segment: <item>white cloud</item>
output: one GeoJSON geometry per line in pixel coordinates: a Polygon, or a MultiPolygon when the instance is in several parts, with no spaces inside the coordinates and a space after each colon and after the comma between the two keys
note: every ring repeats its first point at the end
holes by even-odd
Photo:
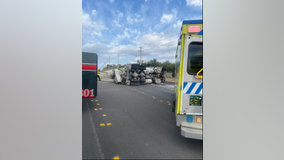
{"type": "Polygon", "coordinates": [[[187,19],[189,20],[198,20],[202,19],[202,15],[196,15],[192,16],[189,17],[192,17],[187,19]]]}
{"type": "Polygon", "coordinates": [[[147,31],[149,32],[145,34],[142,36],[137,36],[135,41],[133,42],[137,45],[135,46],[140,46],[140,44],[143,48],[143,54],[150,55],[148,56],[153,56],[163,58],[168,57],[170,56],[164,56],[167,54],[171,54],[171,55],[175,53],[175,51],[177,43],[178,35],[174,35],[168,36],[163,33],[158,33],[151,31],[147,31]]]}
{"type": "MultiPolygon", "coordinates": [[[[147,56],[143,56],[143,51],[142,53],[142,57],[141,55],[142,62],[146,62],[149,61],[148,57],[147,56]]],[[[134,59],[134,61],[136,61],[137,64],[137,60],[140,60],[140,56],[134,59]]]]}
{"type": "Polygon", "coordinates": [[[92,11],[92,15],[95,16],[96,16],[97,12],[94,8],[92,11]]]}
{"type": "Polygon", "coordinates": [[[114,22],[115,26],[120,27],[122,26],[119,24],[120,18],[124,17],[123,16],[123,13],[118,10],[114,11],[115,10],[112,10],[112,14],[116,17],[117,17],[117,18],[113,20],[113,24],[114,22]]]}
{"type": "Polygon", "coordinates": [[[202,6],[202,0],[186,0],[188,6],[197,6],[195,7],[199,6],[202,6]]]}
{"type": "Polygon", "coordinates": [[[180,28],[182,24],[182,21],[178,20],[173,26],[175,28],[180,28]]]}
{"type": "Polygon", "coordinates": [[[123,13],[118,11],[119,12],[118,17],[120,17],[118,18],[123,17],[123,13]]]}
{"type": "Polygon", "coordinates": [[[134,59],[135,61],[140,60],[140,57],[138,57],[134,59]]]}
{"type": "Polygon", "coordinates": [[[111,13],[116,17],[118,17],[115,19],[119,20],[122,16],[123,17],[124,14],[118,10],[111,10],[111,13]]]}
{"type": "Polygon", "coordinates": [[[174,17],[173,16],[172,14],[163,14],[160,20],[162,23],[168,23],[172,21],[174,17]]]}
{"type": "Polygon", "coordinates": [[[117,34],[116,37],[113,38],[111,43],[110,44],[115,46],[119,45],[122,40],[127,39],[131,41],[133,41],[130,39],[134,36],[141,35],[141,32],[136,29],[125,28],[123,32],[122,30],[123,34],[117,34]]]}
{"type": "Polygon", "coordinates": [[[103,33],[94,31],[90,34],[93,35],[103,36],[102,35],[102,34],[103,33]]]}
{"type": "Polygon", "coordinates": [[[108,30],[108,28],[104,25],[101,23],[95,22],[94,20],[93,25],[94,30],[100,31],[103,30],[108,30]]]}
{"type": "Polygon", "coordinates": [[[128,31],[133,34],[141,34],[141,32],[136,29],[125,28],[125,31],[128,31]]]}
{"type": "Polygon", "coordinates": [[[115,1],[113,0],[108,0],[112,3],[115,1]]]}
{"type": "MultiPolygon", "coordinates": [[[[117,53],[121,53],[119,55],[120,63],[122,64],[126,63],[133,62],[137,63],[137,60],[140,60],[140,55],[138,51],[140,45],[143,47],[142,58],[143,61],[147,61],[156,58],[158,61],[163,62],[167,60],[173,63],[174,61],[174,54],[175,56],[177,42],[179,35],[172,35],[174,31],[171,33],[165,30],[165,32],[159,33],[149,30],[148,32],[141,34],[138,29],[130,28],[125,28],[121,33],[116,35],[112,40],[112,42],[107,44],[95,41],[92,42],[90,41],[82,46],[83,51],[88,51],[98,53],[100,61],[104,62],[108,62],[109,55],[113,64],[116,58],[117,60],[117,53]],[[120,42],[124,39],[128,39],[131,43],[127,45],[121,45],[120,42]]],[[[102,36],[100,31],[92,31],[91,34],[98,36],[102,36]]],[[[172,25],[169,29],[173,30],[172,25]]],[[[177,20],[175,24],[177,25],[178,21],[177,20]]]]}
{"type": "Polygon", "coordinates": [[[127,21],[131,24],[135,22],[137,23],[138,21],[139,20],[135,18],[135,19],[130,18],[130,16],[128,16],[127,19],[127,21]]]}
{"type": "Polygon", "coordinates": [[[82,12],[82,27],[85,28],[91,28],[92,26],[92,21],[89,15],[89,14],[82,12]]]}
{"type": "MultiPolygon", "coordinates": [[[[137,18],[133,18],[133,19],[129,16],[127,17],[127,21],[131,24],[141,22],[139,21],[143,21],[146,19],[144,17],[139,19],[136,19],[140,16],[139,14],[137,18]]],[[[135,15],[137,16],[136,13],[135,15]]]]}
{"type": "Polygon", "coordinates": [[[117,46],[104,44],[102,43],[97,42],[93,43],[88,43],[82,46],[82,49],[86,51],[92,51],[96,53],[100,56],[108,59],[110,55],[112,57],[117,57],[117,53],[121,53],[119,55],[119,59],[122,59],[128,56],[134,55],[133,54],[133,50],[137,50],[137,47],[130,45],[123,45],[117,46]]]}
{"type": "Polygon", "coordinates": [[[122,33],[124,34],[120,34],[116,35],[117,39],[114,39],[114,42],[116,42],[112,44],[116,44],[120,41],[126,38],[129,39],[132,37],[130,36],[137,35],[141,35],[141,32],[136,29],[125,28],[124,32],[122,33]]]}
{"type": "Polygon", "coordinates": [[[124,31],[124,34],[122,35],[117,35],[117,37],[122,39],[127,38],[128,38],[129,40],[130,36],[127,32],[128,31],[124,31]]]}
{"type": "Polygon", "coordinates": [[[97,31],[108,30],[108,28],[101,22],[92,21],[92,20],[89,14],[85,13],[82,10],[82,26],[83,30],[86,29],[84,30],[88,29],[92,29],[97,31]]]}
{"type": "MultiPolygon", "coordinates": [[[[91,16],[87,13],[84,13],[82,10],[82,39],[85,41],[89,42],[93,42],[95,39],[95,37],[102,37],[103,34],[102,31],[106,30],[110,30],[104,25],[103,21],[97,20],[98,21],[93,21],[91,16]]],[[[98,11],[92,10],[92,15],[95,15],[97,12],[98,11]]]]}
{"type": "Polygon", "coordinates": [[[138,18],[141,16],[135,13],[135,16],[138,18]]]}
{"type": "Polygon", "coordinates": [[[117,27],[121,27],[121,25],[115,20],[113,21],[114,23],[117,27]]]}
{"type": "Polygon", "coordinates": [[[166,4],[170,3],[169,2],[169,0],[166,0],[166,4]]]}
{"type": "Polygon", "coordinates": [[[163,57],[164,58],[174,57],[175,55],[170,53],[166,53],[168,54],[158,55],[159,58],[163,57]]]}
{"type": "MultiPolygon", "coordinates": [[[[178,37],[178,35],[172,36],[171,37],[167,36],[162,33],[148,32],[150,33],[145,34],[142,36],[137,38],[137,41],[139,41],[142,43],[135,42],[138,44],[134,45],[122,45],[118,46],[110,45],[99,43],[88,43],[84,45],[83,44],[83,49],[91,51],[99,52],[109,54],[118,52],[123,54],[137,57],[138,47],[140,44],[143,48],[143,54],[162,57],[169,57],[169,55],[171,55],[175,53],[176,46],[178,37]]],[[[123,37],[128,38],[129,34],[125,31],[123,35],[119,35],[119,37],[123,37]]]]}

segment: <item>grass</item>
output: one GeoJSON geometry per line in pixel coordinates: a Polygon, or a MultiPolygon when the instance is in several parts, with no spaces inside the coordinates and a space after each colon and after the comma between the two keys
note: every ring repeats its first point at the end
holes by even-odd
{"type": "Polygon", "coordinates": [[[170,72],[168,73],[167,74],[167,78],[173,78],[172,75],[172,73],[170,72]]]}

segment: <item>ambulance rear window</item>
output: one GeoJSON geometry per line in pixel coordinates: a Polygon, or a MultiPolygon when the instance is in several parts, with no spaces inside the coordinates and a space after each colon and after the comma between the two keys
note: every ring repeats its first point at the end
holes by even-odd
{"type": "MultiPolygon", "coordinates": [[[[196,75],[197,72],[203,68],[203,43],[199,42],[193,42],[189,44],[188,51],[188,67],[187,65],[188,73],[191,75],[196,75]]],[[[202,75],[202,72],[199,74],[202,75]]]]}

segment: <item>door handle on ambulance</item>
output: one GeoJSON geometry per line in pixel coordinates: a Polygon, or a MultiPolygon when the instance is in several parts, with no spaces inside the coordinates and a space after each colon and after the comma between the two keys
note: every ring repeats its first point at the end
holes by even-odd
{"type": "Polygon", "coordinates": [[[196,76],[200,79],[203,79],[203,76],[199,76],[199,74],[203,69],[203,68],[199,71],[198,72],[196,76]]]}

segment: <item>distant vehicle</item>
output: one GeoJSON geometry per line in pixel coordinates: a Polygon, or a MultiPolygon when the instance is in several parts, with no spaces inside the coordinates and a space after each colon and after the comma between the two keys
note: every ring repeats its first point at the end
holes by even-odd
{"type": "Polygon", "coordinates": [[[142,85],[154,83],[154,84],[158,84],[165,83],[166,80],[167,68],[163,67],[147,67],[143,65],[141,65],[137,63],[128,63],[124,68],[109,70],[108,74],[111,79],[113,79],[116,84],[120,83],[124,85],[142,85]]]}
{"type": "Polygon", "coordinates": [[[84,52],[82,52],[82,97],[85,98],[95,98],[97,95],[97,72],[98,56],[96,53],[84,52]]]}
{"type": "Polygon", "coordinates": [[[173,112],[175,112],[176,118],[176,125],[181,127],[181,135],[188,138],[197,139],[202,140],[202,129],[203,131],[202,122],[203,113],[202,110],[203,106],[202,99],[202,93],[203,85],[202,81],[203,59],[203,42],[202,38],[203,34],[203,20],[185,20],[182,24],[180,35],[178,42],[175,58],[175,70],[174,74],[175,80],[175,90],[173,104],[173,112]]]}

